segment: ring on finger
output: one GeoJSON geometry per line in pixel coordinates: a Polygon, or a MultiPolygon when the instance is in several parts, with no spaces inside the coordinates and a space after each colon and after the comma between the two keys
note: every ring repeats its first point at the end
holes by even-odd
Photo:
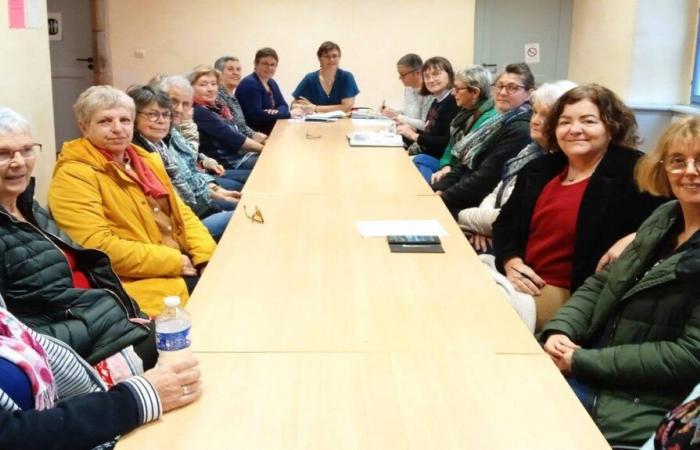
{"type": "Polygon", "coordinates": [[[188,386],[184,385],[182,387],[183,396],[185,396],[189,394],[189,390],[188,386]]]}

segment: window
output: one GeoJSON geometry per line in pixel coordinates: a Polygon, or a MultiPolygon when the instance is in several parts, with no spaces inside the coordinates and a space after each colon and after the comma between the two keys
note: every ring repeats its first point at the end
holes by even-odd
{"type": "Polygon", "coordinates": [[[694,64],[693,77],[691,87],[691,103],[695,105],[700,105],[700,57],[699,59],[700,51],[700,24],[699,22],[696,40],[695,60],[694,64]]]}

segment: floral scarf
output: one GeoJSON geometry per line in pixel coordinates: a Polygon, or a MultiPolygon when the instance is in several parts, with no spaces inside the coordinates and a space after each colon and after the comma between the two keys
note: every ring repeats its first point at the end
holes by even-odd
{"type": "Polygon", "coordinates": [[[462,161],[462,164],[474,170],[476,157],[480,155],[486,148],[486,145],[490,140],[505,124],[518,117],[531,111],[531,107],[528,102],[503,114],[497,115],[491,118],[482,125],[478,130],[468,134],[453,147],[452,153],[455,158],[462,161]]]}
{"type": "Polygon", "coordinates": [[[455,144],[461,140],[465,135],[469,133],[474,125],[481,115],[492,108],[493,108],[494,103],[492,98],[488,98],[470,108],[464,108],[459,111],[450,124],[450,136],[449,145],[454,149],[455,144]]]}
{"type": "Polygon", "coordinates": [[[56,397],[56,386],[47,355],[44,349],[28,331],[25,325],[4,310],[0,308],[0,357],[4,358],[18,366],[25,374],[29,380],[34,398],[35,409],[40,410],[51,408],[56,397]]]}
{"type": "Polygon", "coordinates": [[[509,183],[520,171],[527,163],[546,154],[546,152],[536,141],[529,144],[514,157],[508,160],[505,164],[499,190],[498,190],[495,204],[500,207],[504,193],[509,183]]]}
{"type": "Polygon", "coordinates": [[[222,103],[216,101],[210,102],[206,100],[199,96],[195,95],[192,102],[196,105],[202,106],[220,115],[226,120],[230,122],[234,122],[234,117],[231,111],[227,106],[222,103]]]}

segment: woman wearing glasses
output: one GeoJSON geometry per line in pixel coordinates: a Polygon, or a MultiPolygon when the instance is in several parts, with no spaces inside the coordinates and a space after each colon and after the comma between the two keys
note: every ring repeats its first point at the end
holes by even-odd
{"type": "Polygon", "coordinates": [[[666,412],[680,402],[700,379],[700,277],[700,140],[700,118],[694,117],[675,121],[662,136],[655,150],[640,160],[636,173],[639,188],[654,195],[673,196],[677,199],[661,206],[641,225],[634,240],[615,263],[588,279],[545,327],[541,336],[545,350],[564,374],[610,443],[637,447],[653,432],[666,412]]]}
{"type": "MultiPolygon", "coordinates": [[[[279,61],[278,55],[274,49],[266,47],[256,51],[254,63],[254,72],[243,79],[236,90],[235,95],[240,104],[247,122],[254,130],[264,134],[269,135],[278,119],[287,119],[291,117],[291,113],[277,83],[273,78],[279,61]]],[[[294,115],[302,115],[300,108],[294,115]]]]}
{"type": "Polygon", "coordinates": [[[109,255],[114,269],[121,279],[127,291],[148,315],[157,315],[163,308],[163,297],[175,294],[186,300],[215,249],[215,243],[207,230],[174,190],[159,155],[132,144],[135,108],[133,99],[123,92],[109,86],[92,86],[81,94],[74,106],[77,121],[83,134],[82,138],[64,143],[49,190],[49,205],[56,222],[77,242],[85,247],[102,250],[109,255]]]}
{"type": "Polygon", "coordinates": [[[528,102],[531,92],[534,88],[534,77],[525,63],[507,65],[505,71],[497,77],[492,89],[494,106],[498,114],[489,119],[477,130],[466,134],[452,146],[450,153],[450,163],[444,166],[432,176],[432,187],[442,198],[448,208],[456,216],[460,210],[470,207],[478,206],[486,195],[492,191],[499,181],[506,161],[513,157],[523,148],[531,142],[529,134],[529,123],[531,116],[531,109],[528,102]]]}
{"type": "Polygon", "coordinates": [[[471,65],[456,73],[454,82],[451,92],[459,111],[452,120],[449,127],[449,140],[440,159],[425,153],[417,155],[412,160],[426,181],[430,183],[438,169],[450,166],[454,162],[453,149],[456,145],[462,145],[463,140],[468,134],[477,130],[491,118],[500,114],[495,108],[490,94],[492,77],[490,72],[481,65],[471,65]]]}
{"type": "Polygon", "coordinates": [[[413,155],[423,154],[439,158],[449,141],[450,129],[450,123],[459,110],[454,99],[450,94],[454,81],[454,72],[450,63],[447,59],[438,56],[430,58],[425,62],[421,70],[423,83],[420,94],[432,98],[426,117],[424,130],[418,130],[407,124],[402,124],[397,127],[397,132],[403,136],[405,141],[409,143],[408,152],[413,155]]]}
{"type": "Polygon", "coordinates": [[[397,70],[400,80],[405,87],[404,92],[404,104],[402,110],[383,106],[381,112],[386,116],[395,120],[399,123],[408,125],[417,130],[424,130],[428,111],[432,102],[432,97],[429,95],[421,95],[422,81],[422,75],[421,73],[423,62],[419,55],[410,53],[403,56],[397,61],[397,70]]]}
{"type": "Polygon", "coordinates": [[[540,330],[575,290],[593,273],[600,258],[616,241],[634,231],[664,199],[640,192],[634,183],[633,170],[642,153],[630,148],[638,142],[635,116],[611,90],[592,84],[574,88],[563,94],[552,107],[544,125],[545,142],[552,153],[535,160],[524,167],[518,176],[514,190],[493,225],[493,242],[497,268],[504,273],[516,291],[533,296],[536,307],[536,331],[540,330]]]}
{"type": "Polygon", "coordinates": [[[135,101],[136,115],[133,142],[148,151],[155,152],[159,154],[174,187],[180,197],[202,221],[217,242],[221,237],[230,219],[232,211],[240,198],[240,192],[224,190],[211,176],[196,170],[194,156],[188,148],[185,140],[172,126],[171,102],[169,97],[163,92],[148,86],[133,86],[126,92],[135,101]]]}
{"type": "Polygon", "coordinates": [[[353,106],[355,98],[360,91],[351,72],[340,69],[339,64],[341,57],[340,47],[335,42],[327,41],[321,44],[317,51],[317,55],[320,65],[320,70],[308,73],[301,81],[292,94],[294,98],[293,107],[302,107],[305,111],[318,112],[327,112],[339,110],[349,114],[353,106]]]}

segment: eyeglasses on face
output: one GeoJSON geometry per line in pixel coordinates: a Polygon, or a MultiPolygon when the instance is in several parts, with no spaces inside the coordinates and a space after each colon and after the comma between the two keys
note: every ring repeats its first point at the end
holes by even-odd
{"type": "Polygon", "coordinates": [[[262,224],[264,223],[264,219],[262,213],[258,207],[257,205],[253,207],[255,208],[253,214],[249,214],[247,210],[246,205],[243,205],[244,213],[248,219],[249,218],[253,223],[258,223],[262,224]]]}
{"type": "Polygon", "coordinates": [[[508,84],[500,83],[496,83],[491,85],[493,91],[497,93],[504,89],[505,89],[508,94],[515,94],[518,90],[527,88],[523,85],[519,85],[514,83],[506,83],[508,84]]]}
{"type": "Polygon", "coordinates": [[[28,160],[34,159],[41,150],[42,145],[38,143],[32,143],[18,149],[14,149],[0,148],[0,165],[4,165],[8,164],[15,159],[15,155],[19,154],[23,159],[28,160]]]}
{"type": "Polygon", "coordinates": [[[399,79],[403,80],[405,77],[412,73],[416,72],[416,70],[408,70],[410,71],[402,72],[404,73],[399,72],[399,79]]]}
{"type": "Polygon", "coordinates": [[[149,121],[154,122],[158,121],[161,117],[165,120],[170,120],[172,116],[171,111],[153,111],[143,112],[141,111],[138,113],[147,118],[149,121]]]}
{"type": "Polygon", "coordinates": [[[459,92],[465,90],[470,90],[470,87],[468,86],[463,87],[459,87],[455,85],[451,88],[456,92],[459,92]]]}
{"type": "Polygon", "coordinates": [[[667,172],[673,174],[678,174],[686,172],[690,162],[694,166],[696,173],[700,174],[700,159],[692,158],[687,158],[683,156],[679,155],[674,155],[660,161],[659,163],[662,164],[667,172]]]}

